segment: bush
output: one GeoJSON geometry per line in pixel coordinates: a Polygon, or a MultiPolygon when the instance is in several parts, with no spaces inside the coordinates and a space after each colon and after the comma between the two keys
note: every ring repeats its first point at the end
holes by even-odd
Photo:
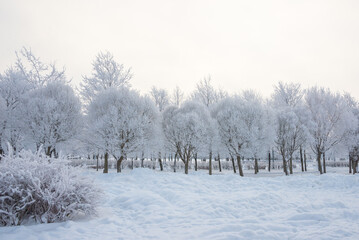
{"type": "Polygon", "coordinates": [[[75,168],[67,165],[64,159],[59,159],[47,158],[43,155],[38,153],[34,154],[30,152],[22,152],[16,157],[12,157],[8,156],[3,158],[0,163],[0,225],[6,226],[11,225],[18,225],[29,222],[46,223],[69,220],[86,214],[86,216],[95,214],[95,208],[98,202],[98,197],[99,191],[92,182],[79,168],[75,168]]]}

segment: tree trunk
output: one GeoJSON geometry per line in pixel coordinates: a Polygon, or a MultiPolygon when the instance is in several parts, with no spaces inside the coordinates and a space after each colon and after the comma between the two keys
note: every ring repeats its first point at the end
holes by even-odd
{"type": "Polygon", "coordinates": [[[268,170],[270,173],[271,165],[271,154],[269,150],[268,157],[268,170]]]}
{"type": "Polygon", "coordinates": [[[323,157],[323,172],[326,173],[326,160],[325,153],[324,151],[322,155],[323,157]]]}
{"type": "Polygon", "coordinates": [[[221,162],[220,158],[220,154],[218,154],[218,160],[219,168],[219,172],[222,172],[221,162]]]}
{"type": "Polygon", "coordinates": [[[236,173],[235,161],[233,157],[231,157],[232,164],[234,173],[236,173]]]}
{"type": "Polygon", "coordinates": [[[121,172],[121,164],[124,158],[122,155],[121,155],[119,159],[117,161],[117,173],[121,172]]]}
{"type": "Polygon", "coordinates": [[[293,158],[291,154],[289,161],[289,166],[290,174],[293,174],[293,158]]]}
{"type": "Polygon", "coordinates": [[[177,152],[174,157],[174,172],[176,172],[176,166],[177,152]]]}
{"type": "Polygon", "coordinates": [[[255,162],[254,166],[255,164],[254,168],[254,172],[256,175],[259,171],[258,166],[258,161],[256,157],[254,161],[255,161],[255,162]]]}
{"type": "Polygon", "coordinates": [[[160,170],[163,171],[163,166],[161,156],[161,152],[159,152],[159,156],[158,160],[160,165],[160,170]]]}
{"type": "Polygon", "coordinates": [[[354,175],[356,172],[356,167],[355,162],[353,156],[352,159],[352,165],[351,163],[352,167],[352,171],[354,175]]]}
{"type": "MultiPolygon", "coordinates": [[[[55,149],[54,148],[52,152],[54,157],[57,158],[59,157],[59,153],[55,150],[57,149],[55,149]]],[[[14,152],[16,155],[16,148],[14,148],[14,152]]]]}
{"type": "Polygon", "coordinates": [[[141,168],[144,168],[144,152],[142,152],[141,161],[141,168]]]}
{"type": "Polygon", "coordinates": [[[108,157],[109,155],[106,151],[104,158],[104,168],[103,173],[108,173],[108,157]]]}
{"type": "Polygon", "coordinates": [[[239,170],[239,174],[242,178],[244,176],[243,173],[243,171],[241,161],[240,155],[237,155],[237,162],[239,170]]]}
{"type": "Polygon", "coordinates": [[[275,168],[274,160],[275,161],[274,149],[272,149],[272,157],[271,155],[272,161],[272,169],[276,169],[275,168]]]}
{"type": "Polygon", "coordinates": [[[198,169],[197,158],[197,152],[194,156],[195,164],[195,171],[199,170],[198,169]]]}
{"type": "Polygon", "coordinates": [[[320,174],[323,174],[322,170],[321,159],[321,152],[319,151],[317,151],[317,158],[318,172],[319,170],[320,174]]]}
{"type": "Polygon", "coordinates": [[[209,156],[209,175],[212,175],[212,151],[210,151],[209,156]]]}
{"type": "Polygon", "coordinates": [[[155,170],[156,168],[156,160],[151,153],[151,157],[152,169],[155,170]]]}
{"type": "Polygon", "coordinates": [[[96,171],[100,170],[99,169],[99,154],[97,154],[96,157],[96,171]]]}
{"type": "Polygon", "coordinates": [[[51,151],[52,153],[50,145],[48,148],[47,146],[46,153],[45,154],[49,157],[51,157],[51,151]]]}
{"type": "Polygon", "coordinates": [[[283,170],[286,175],[288,175],[287,162],[285,159],[284,153],[283,155],[282,153],[283,166],[283,170]]]}
{"type": "Polygon", "coordinates": [[[307,167],[306,156],[306,152],[304,149],[304,170],[307,171],[307,167]]]}
{"type": "Polygon", "coordinates": [[[189,163],[191,158],[190,154],[188,157],[187,155],[187,158],[185,162],[185,174],[188,174],[189,167],[189,163]]]}
{"type": "Polygon", "coordinates": [[[349,173],[357,174],[355,173],[357,173],[358,161],[359,163],[358,156],[358,151],[356,146],[350,153],[349,151],[349,173]]]}
{"type": "Polygon", "coordinates": [[[301,171],[304,172],[304,168],[303,153],[301,145],[300,147],[300,155],[301,167],[301,171]]]}

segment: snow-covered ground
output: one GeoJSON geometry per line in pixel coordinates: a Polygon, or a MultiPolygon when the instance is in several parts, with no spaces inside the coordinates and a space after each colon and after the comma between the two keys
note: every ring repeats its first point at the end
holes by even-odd
{"type": "Polygon", "coordinates": [[[204,171],[192,172],[187,176],[182,173],[160,172],[147,169],[136,169],[132,171],[127,170],[119,175],[113,172],[109,174],[91,173],[104,190],[103,204],[99,209],[99,217],[61,223],[14,227],[0,227],[0,239],[8,240],[15,239],[145,239],[359,239],[359,175],[355,176],[342,173],[330,173],[320,176],[315,173],[285,177],[278,173],[262,173],[255,179],[251,173],[242,178],[229,172],[210,176],[204,171]]]}

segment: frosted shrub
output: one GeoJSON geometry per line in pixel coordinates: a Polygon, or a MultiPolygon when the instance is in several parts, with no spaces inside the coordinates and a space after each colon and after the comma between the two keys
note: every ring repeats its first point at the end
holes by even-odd
{"type": "Polygon", "coordinates": [[[95,214],[95,208],[98,202],[98,190],[90,180],[77,168],[66,165],[65,160],[48,158],[40,154],[34,154],[30,152],[22,152],[16,157],[5,157],[0,163],[0,225],[4,226],[9,225],[18,225],[28,222],[46,223],[69,220],[79,216],[95,214]]]}

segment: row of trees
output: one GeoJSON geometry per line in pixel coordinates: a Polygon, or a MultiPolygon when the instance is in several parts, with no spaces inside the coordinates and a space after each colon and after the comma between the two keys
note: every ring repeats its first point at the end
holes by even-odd
{"type": "Polygon", "coordinates": [[[131,70],[118,63],[109,52],[98,54],[93,63],[92,74],[84,76],[76,95],[66,78],[64,69],[59,70],[55,65],[44,63],[34,56],[30,50],[24,48],[17,55],[16,64],[0,75],[0,128],[1,153],[10,148],[15,153],[24,148],[38,150],[43,147],[47,155],[57,156],[61,150],[67,153],[80,152],[85,155],[103,156],[105,160],[104,172],[108,172],[108,158],[113,157],[117,162],[117,170],[121,171],[121,162],[131,155],[139,155],[143,159],[151,154],[156,154],[161,166],[161,156],[170,153],[183,160],[187,174],[190,162],[198,157],[209,159],[209,170],[211,175],[212,157],[222,154],[230,157],[234,167],[236,161],[241,177],[243,173],[241,162],[243,158],[253,159],[256,166],[258,159],[266,157],[271,150],[275,149],[282,157],[284,173],[289,174],[293,173],[293,158],[299,151],[301,158],[304,151],[312,151],[316,157],[319,173],[326,173],[325,161],[329,153],[335,149],[353,153],[350,158],[353,171],[357,168],[358,161],[354,151],[359,146],[359,106],[357,101],[348,94],[334,93],[327,89],[316,87],[303,90],[299,84],[287,84],[279,82],[275,87],[274,92],[270,99],[264,99],[256,92],[247,90],[235,95],[229,95],[225,91],[213,87],[210,76],[206,77],[197,84],[194,92],[185,99],[183,92],[177,87],[171,96],[166,90],[153,87],[148,95],[143,95],[131,88],[130,81],[133,75],[131,70]]]}

